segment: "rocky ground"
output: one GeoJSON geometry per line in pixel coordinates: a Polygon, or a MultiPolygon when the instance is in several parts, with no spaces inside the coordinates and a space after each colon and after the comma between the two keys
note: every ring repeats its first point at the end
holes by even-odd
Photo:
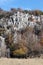
{"type": "Polygon", "coordinates": [[[39,58],[41,59],[36,58],[32,59],[34,58],[30,59],[15,59],[17,58],[13,59],[1,58],[0,61],[0,65],[43,65],[43,59],[39,58]]]}

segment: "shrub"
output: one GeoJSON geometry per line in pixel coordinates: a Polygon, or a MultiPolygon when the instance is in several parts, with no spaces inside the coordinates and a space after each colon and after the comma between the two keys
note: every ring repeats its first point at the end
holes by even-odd
{"type": "Polygon", "coordinates": [[[43,38],[41,38],[40,41],[41,45],[43,45],[43,38]]]}
{"type": "Polygon", "coordinates": [[[18,49],[14,51],[13,50],[13,55],[22,55],[26,54],[26,48],[22,48],[18,49]]]}
{"type": "Polygon", "coordinates": [[[11,56],[18,58],[27,58],[28,54],[27,53],[27,48],[25,46],[24,48],[20,48],[13,51],[12,52],[13,55],[11,56]]]}

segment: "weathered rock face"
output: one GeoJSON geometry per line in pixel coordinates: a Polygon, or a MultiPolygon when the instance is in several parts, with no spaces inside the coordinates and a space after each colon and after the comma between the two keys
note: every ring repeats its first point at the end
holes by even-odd
{"type": "Polygon", "coordinates": [[[0,36],[0,57],[5,57],[6,51],[5,39],[6,38],[4,38],[0,36]]]}

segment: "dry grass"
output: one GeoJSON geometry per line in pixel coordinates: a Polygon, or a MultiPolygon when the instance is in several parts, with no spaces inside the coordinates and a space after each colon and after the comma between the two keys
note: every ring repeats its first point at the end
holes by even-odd
{"type": "Polygon", "coordinates": [[[35,59],[13,59],[1,58],[0,61],[0,65],[43,65],[43,59],[33,58],[35,59]]]}

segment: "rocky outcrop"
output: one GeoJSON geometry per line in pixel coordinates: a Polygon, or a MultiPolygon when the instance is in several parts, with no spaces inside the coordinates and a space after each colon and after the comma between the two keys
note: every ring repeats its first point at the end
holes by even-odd
{"type": "MultiPolygon", "coordinates": [[[[26,57],[24,58],[29,57],[34,57],[38,56],[38,57],[42,54],[43,50],[42,52],[43,48],[43,19],[42,21],[43,17],[41,17],[38,15],[39,16],[31,15],[28,13],[26,12],[28,11],[24,12],[20,9],[18,10],[13,9],[9,12],[6,12],[2,15],[4,15],[0,20],[0,35],[2,38],[1,46],[2,45],[0,48],[2,47],[2,54],[8,56],[6,57],[11,57],[9,56],[14,57],[26,57]],[[4,37],[4,42],[3,40],[4,37]],[[12,12],[13,10],[13,14],[12,12]],[[5,41],[5,45],[4,43],[5,41]],[[6,54],[5,52],[6,50],[6,54]]],[[[3,12],[2,9],[1,11],[3,12]]],[[[37,15],[37,12],[36,13],[37,15]]]]}

